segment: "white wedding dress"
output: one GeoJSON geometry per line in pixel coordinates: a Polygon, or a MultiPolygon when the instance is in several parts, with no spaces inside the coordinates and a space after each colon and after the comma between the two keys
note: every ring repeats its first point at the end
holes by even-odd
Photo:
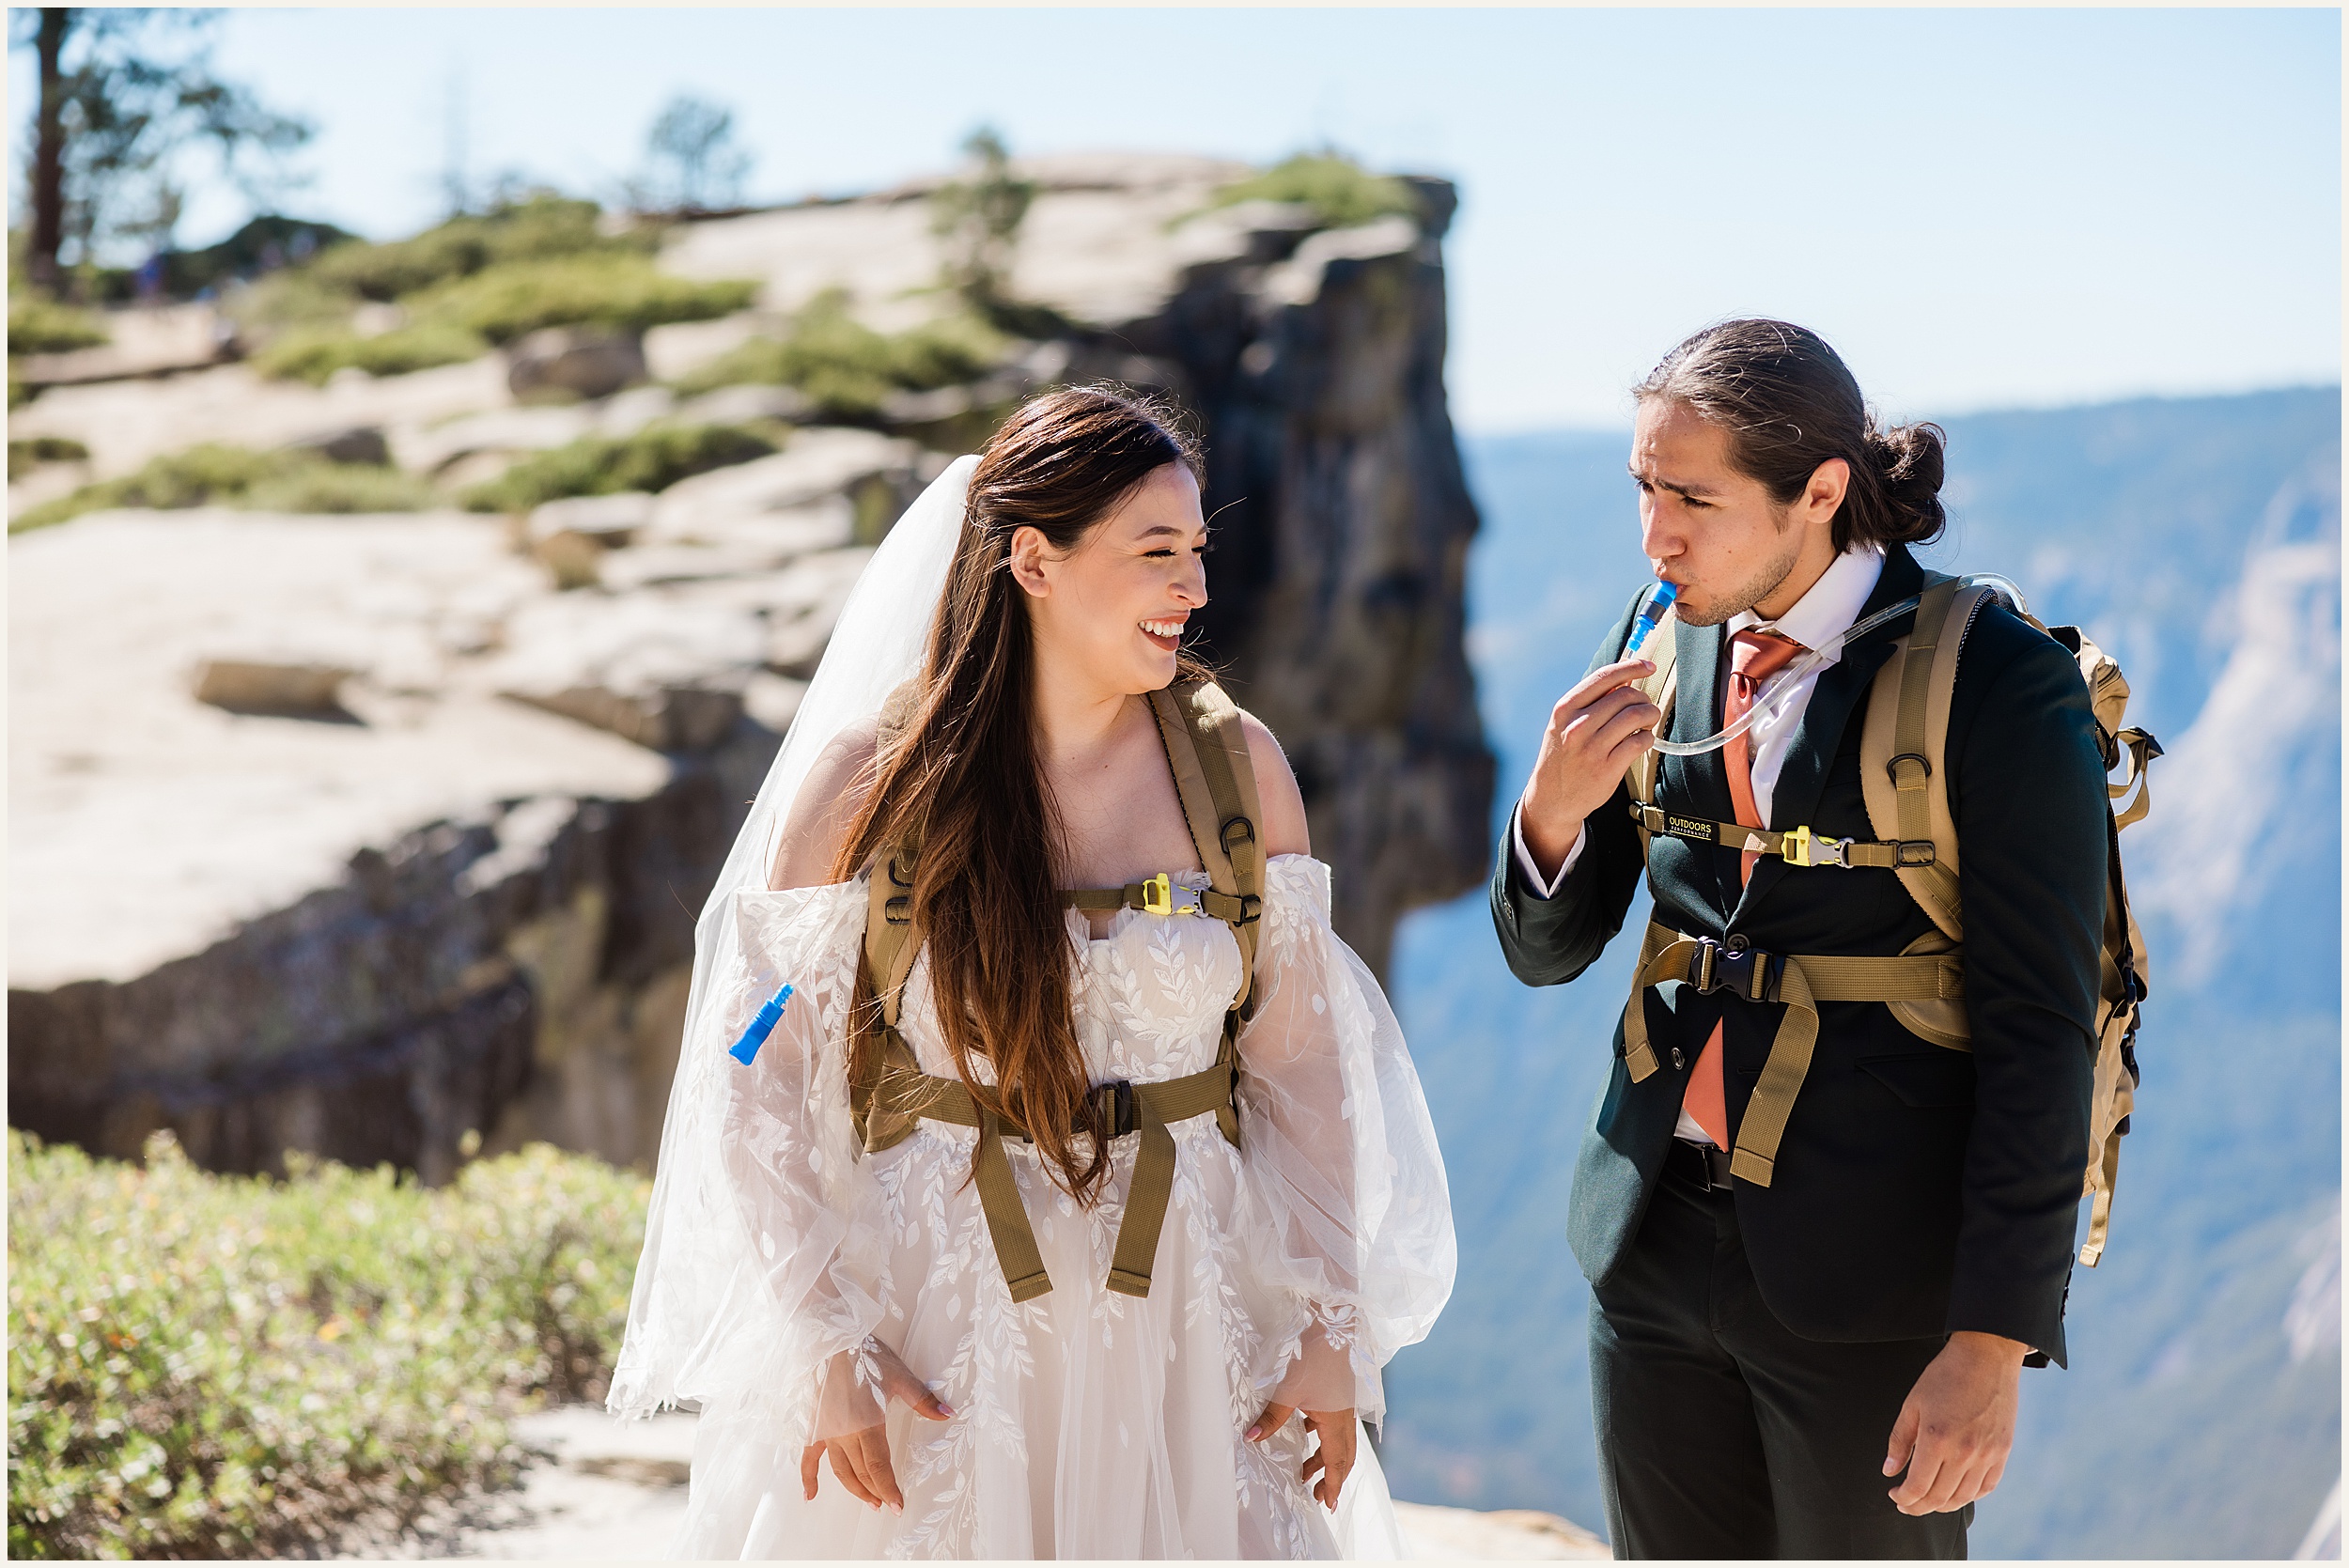
{"type": "MultiPolygon", "coordinates": [[[[1140,1137],[1117,1139],[1104,1201],[1085,1209],[1055,1188],[1023,1141],[1003,1144],[1053,1288],[1012,1304],[971,1174],[976,1131],[926,1121],[895,1145],[867,1157],[851,1132],[844,1043],[868,908],[866,880],[779,893],[765,887],[779,828],[824,750],[916,674],[962,527],[972,456],[952,462],[889,532],[849,597],[821,663],[697,922],[693,977],[641,1259],[608,1405],[626,1416],[699,1405],[688,1515],[676,1549],[683,1557],[1240,1558],[1401,1555],[1403,1545],[1377,1460],[1365,1442],[1334,1514],[1315,1504],[1298,1476],[1306,1443],[1298,1421],[1259,1445],[1241,1437],[1268,1401],[1383,1417],[1382,1366],[1426,1332],[1450,1294],[1456,1260],[1445,1177],[1417,1077],[1377,983],[1330,928],[1329,868],[1303,855],[1268,860],[1254,981],[1259,1006],[1238,1037],[1240,1146],[1233,1148],[1209,1116],[1173,1125],[1177,1167],[1146,1299],[1105,1288],[1140,1137]],[[887,1345],[956,1412],[941,1424],[893,1404],[885,1421],[903,1514],[870,1509],[827,1472],[812,1503],[801,1497],[803,1447],[870,1422],[835,1375],[873,1341],[887,1345]],[[763,1044],[750,1026],[787,982],[794,989],[763,1044]]],[[[1075,1023],[1093,1081],[1173,1079],[1210,1066],[1240,974],[1238,943],[1221,921],[1124,909],[1097,941],[1083,915],[1067,910],[1075,1023]]],[[[955,1076],[932,1017],[926,962],[915,960],[900,1027],[927,1073],[955,1076]]]]}
{"type": "MultiPolygon", "coordinates": [[[[849,1130],[843,1040],[867,917],[865,880],[787,892],[735,891],[703,1032],[687,1040],[678,1073],[723,1079],[680,1088],[679,1108],[706,1107],[719,1125],[677,1129],[671,1146],[700,1172],[663,1172],[680,1193],[700,1193],[707,1212],[669,1215],[670,1252],[644,1307],[690,1318],[694,1351],[682,1369],[619,1368],[614,1407],[694,1396],[703,1403],[680,1557],[1307,1558],[1404,1555],[1383,1479],[1367,1441],[1333,1515],[1298,1478],[1307,1442],[1299,1421],[1264,1444],[1241,1436],[1283,1377],[1307,1406],[1383,1415],[1382,1363],[1425,1333],[1451,1291],[1455,1255],[1444,1174],[1417,1079],[1377,984],[1330,928],[1328,868],[1292,854],[1268,861],[1257,977],[1262,1001],[1239,1038],[1241,1144],[1235,1150],[1206,1116],[1174,1125],[1177,1172],[1146,1299],[1105,1288],[1138,1137],[1117,1139],[1106,1202],[1082,1208],[1048,1180],[1032,1147],[1011,1139],[1005,1148],[1054,1288],[1024,1305],[1011,1303],[971,1173],[976,1130],[927,1121],[890,1150],[862,1156],[849,1130]],[[956,1412],[941,1424],[892,1405],[886,1424],[903,1514],[859,1503],[827,1469],[814,1502],[803,1500],[799,1472],[826,1359],[872,1335],[893,1348],[956,1412]],[[760,1004],[789,982],[783,1019],[747,1065],[727,1053],[760,1004]]],[[[1126,910],[1098,940],[1071,909],[1075,1025],[1095,1081],[1170,1079],[1211,1066],[1238,975],[1238,945],[1221,921],[1126,910]]],[[[930,1074],[955,1074],[930,1011],[926,960],[916,960],[902,1031],[930,1074]]]]}

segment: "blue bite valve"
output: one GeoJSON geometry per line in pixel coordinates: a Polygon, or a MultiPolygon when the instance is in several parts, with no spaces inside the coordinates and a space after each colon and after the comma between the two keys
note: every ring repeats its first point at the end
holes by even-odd
{"type": "Polygon", "coordinates": [[[1635,621],[1624,656],[1627,659],[1639,655],[1645,641],[1655,631],[1676,599],[1679,590],[1675,584],[1668,581],[1658,581],[1635,621]]]}
{"type": "Polygon", "coordinates": [[[727,1052],[746,1066],[752,1064],[757,1052],[780,1020],[786,1004],[795,991],[792,985],[785,984],[775,996],[763,1004],[740,1038],[727,1052]]]}

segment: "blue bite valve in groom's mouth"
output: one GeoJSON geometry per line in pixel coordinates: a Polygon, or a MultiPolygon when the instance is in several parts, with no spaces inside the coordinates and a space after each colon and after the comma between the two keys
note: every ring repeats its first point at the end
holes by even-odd
{"type": "Polygon", "coordinates": [[[752,1064],[758,1051],[782,1017],[786,1004],[793,994],[794,986],[786,982],[772,998],[763,1004],[742,1035],[730,1048],[728,1053],[745,1065],[752,1064]]]}
{"type": "Polygon", "coordinates": [[[1655,630],[1675,601],[1679,591],[1677,585],[1668,581],[1658,581],[1643,605],[1634,624],[1624,656],[1627,659],[1638,656],[1645,641],[1655,630]]]}

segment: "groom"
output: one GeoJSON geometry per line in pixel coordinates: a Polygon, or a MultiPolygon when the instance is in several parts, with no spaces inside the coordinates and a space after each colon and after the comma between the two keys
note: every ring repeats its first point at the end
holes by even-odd
{"type": "MultiPolygon", "coordinates": [[[[1609,1528],[1618,1557],[1963,1557],[1973,1501],[1996,1488],[2013,1442],[2021,1366],[2064,1359],[2062,1320],[2087,1147],[2106,857],[2106,784],[2084,686],[2067,651],[1999,606],[1968,632],[1949,718],[1945,784],[1962,848],[1965,993],[1972,1051],[1947,1049],[1907,1032],[1881,1001],[1821,1001],[1817,1040],[1765,1186],[1730,1170],[1738,1133],[1785,1006],[1674,981],[1635,994],[1659,1069],[1634,1082],[1619,1026],[1612,1074],[1579,1155],[1567,1234],[1595,1292],[1590,1322],[1594,1401],[1609,1528]]],[[[1656,805],[1683,816],[1874,840],[1859,774],[1864,699],[1906,615],[1803,673],[1790,664],[1922,584],[1907,547],[1940,532],[1941,433],[1930,425],[1879,431],[1841,359],[1812,333],[1750,319],[1717,326],[1681,344],[1640,387],[1632,455],[1645,553],[1675,585],[1677,690],[1668,737],[1698,741],[1759,707],[1749,731],[1717,751],[1662,759],[1656,805]]],[[[1623,655],[1636,602],[1552,714],[1490,887],[1492,913],[1511,969],[1529,985],[1570,982],[1595,962],[1622,924],[1644,868],[1625,780],[1661,717],[1636,685],[1654,666],[1623,655]]],[[[1895,955],[1931,925],[1890,870],[1802,865],[1657,833],[1645,850],[1657,922],[1732,954],[1895,955]]]]}

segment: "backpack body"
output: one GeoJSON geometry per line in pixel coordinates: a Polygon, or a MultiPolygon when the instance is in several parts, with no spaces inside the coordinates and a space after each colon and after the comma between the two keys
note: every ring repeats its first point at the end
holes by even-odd
{"type": "MultiPolygon", "coordinates": [[[[1655,806],[1661,754],[1650,750],[1634,764],[1626,781],[1643,853],[1654,831],[1747,846],[1805,864],[1868,864],[1891,869],[1931,926],[1874,972],[1857,974],[1849,961],[1796,958],[1785,962],[1807,974],[1805,994],[1880,1001],[1910,1033],[1953,1051],[1970,1051],[1970,1032],[1963,992],[1962,851],[1947,793],[1946,745],[1956,677],[1967,636],[1996,589],[1927,571],[1911,631],[1897,639],[1871,683],[1862,720],[1859,772],[1873,843],[1816,838],[1803,826],[1750,835],[1735,825],[1669,816],[1655,806]]],[[[2091,1224],[2079,1261],[2094,1267],[2106,1247],[2121,1139],[2128,1130],[2139,1074],[2134,1048],[2149,970],[2143,938],[2130,909],[2119,850],[2119,831],[2143,818],[2150,807],[2145,770],[2161,748],[2145,731],[2124,726],[2128,684],[2118,664],[2074,627],[2047,628],[2015,605],[2009,608],[2070,653],[2087,688],[2107,774],[2127,762],[2128,777],[2108,787],[2107,839],[2108,895],[2100,964],[2090,1142],[2082,1192],[2092,1200],[2091,1224]]],[[[1637,1056],[1646,1047],[1641,991],[1663,978],[1682,978],[1691,961],[1708,958],[1666,927],[1654,927],[1643,952],[1625,1025],[1635,1079],[1656,1068],[1637,1056]]],[[[1660,631],[1648,644],[1657,667],[1640,688],[1669,718],[1680,683],[1673,639],[1660,631]]],[[[1749,1107],[1779,1124],[1759,1141],[1770,1156],[1800,1080],[1799,1066],[1777,1103],[1749,1107]]],[[[1765,1186],[1771,1180],[1771,1158],[1753,1156],[1740,1129],[1737,1174],[1765,1186]]]]}

